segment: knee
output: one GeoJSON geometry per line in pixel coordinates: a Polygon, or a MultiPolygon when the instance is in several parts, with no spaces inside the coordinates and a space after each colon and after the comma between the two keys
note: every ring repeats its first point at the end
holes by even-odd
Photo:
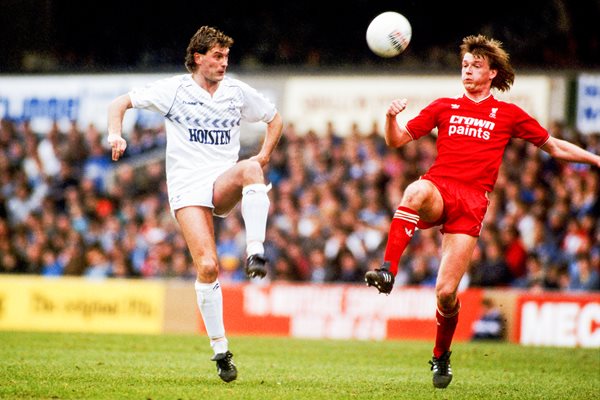
{"type": "Polygon", "coordinates": [[[439,282],[436,286],[436,296],[438,307],[442,310],[452,310],[455,306],[457,298],[457,290],[449,285],[448,285],[439,282]]]}
{"type": "Polygon", "coordinates": [[[195,266],[197,271],[197,279],[199,282],[210,283],[214,282],[217,279],[219,270],[218,263],[216,258],[210,258],[204,257],[194,261],[195,266]]]}
{"type": "Polygon", "coordinates": [[[409,207],[413,209],[418,210],[425,200],[428,194],[426,188],[418,181],[416,181],[407,186],[404,192],[402,199],[402,205],[409,207]]]}
{"type": "Polygon", "coordinates": [[[261,183],[264,181],[264,177],[262,168],[261,164],[257,161],[253,160],[245,160],[241,162],[243,167],[243,171],[244,181],[247,182],[261,183]]]}

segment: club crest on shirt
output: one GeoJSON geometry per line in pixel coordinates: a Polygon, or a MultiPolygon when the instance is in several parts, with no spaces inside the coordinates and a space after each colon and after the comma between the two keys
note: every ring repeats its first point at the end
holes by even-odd
{"type": "Polygon", "coordinates": [[[172,206],[177,204],[178,203],[182,200],[182,196],[180,195],[175,195],[171,197],[170,196],[169,201],[172,206]]]}
{"type": "Polygon", "coordinates": [[[490,118],[496,118],[496,114],[498,110],[498,108],[493,108],[492,107],[491,112],[489,115],[490,118]]]}

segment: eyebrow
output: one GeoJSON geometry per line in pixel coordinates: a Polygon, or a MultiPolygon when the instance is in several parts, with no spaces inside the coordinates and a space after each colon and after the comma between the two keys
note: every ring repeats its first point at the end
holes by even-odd
{"type": "Polygon", "coordinates": [[[224,48],[219,50],[214,50],[214,54],[218,54],[227,55],[229,54],[229,50],[228,48],[224,48]]]}

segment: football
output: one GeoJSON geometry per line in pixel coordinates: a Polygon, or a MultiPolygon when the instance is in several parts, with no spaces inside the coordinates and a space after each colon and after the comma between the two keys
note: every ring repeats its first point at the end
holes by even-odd
{"type": "Polygon", "coordinates": [[[366,40],[369,48],[378,56],[388,58],[396,56],[403,52],[409,44],[412,36],[412,28],[410,23],[406,17],[399,13],[390,11],[379,14],[372,20],[367,29],[366,36],[366,40]]]}

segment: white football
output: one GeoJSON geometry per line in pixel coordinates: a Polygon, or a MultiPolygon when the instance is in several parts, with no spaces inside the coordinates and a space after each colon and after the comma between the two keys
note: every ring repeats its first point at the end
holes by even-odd
{"type": "Polygon", "coordinates": [[[407,18],[401,14],[396,12],[389,11],[380,14],[372,20],[367,29],[366,35],[366,39],[368,46],[373,52],[379,56],[387,58],[396,56],[403,52],[409,44],[411,39],[412,33],[411,25],[407,18]]]}

